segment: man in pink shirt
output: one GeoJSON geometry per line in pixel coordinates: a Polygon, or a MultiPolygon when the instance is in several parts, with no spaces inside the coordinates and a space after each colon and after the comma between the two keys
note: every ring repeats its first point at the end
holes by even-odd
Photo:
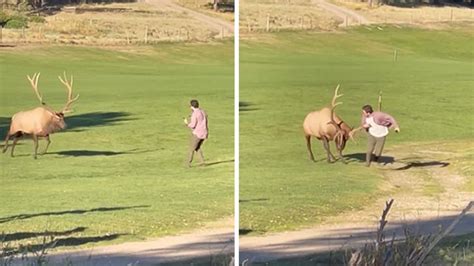
{"type": "Polygon", "coordinates": [[[389,132],[389,128],[393,128],[395,132],[399,133],[400,129],[396,121],[393,117],[388,114],[381,112],[374,112],[372,107],[370,105],[366,105],[362,107],[362,117],[361,126],[367,130],[368,134],[368,143],[366,157],[366,166],[369,167],[372,160],[372,156],[374,155],[374,161],[378,161],[382,153],[386,137],[389,132]]]}
{"type": "Polygon", "coordinates": [[[205,164],[203,153],[201,147],[204,141],[204,140],[208,138],[208,122],[207,115],[204,110],[199,108],[199,102],[196,100],[190,100],[190,107],[192,111],[191,119],[188,123],[188,119],[184,119],[184,123],[190,128],[192,129],[192,133],[190,149],[188,160],[188,166],[190,167],[193,160],[194,152],[198,153],[200,157],[201,161],[201,165],[205,164]]]}

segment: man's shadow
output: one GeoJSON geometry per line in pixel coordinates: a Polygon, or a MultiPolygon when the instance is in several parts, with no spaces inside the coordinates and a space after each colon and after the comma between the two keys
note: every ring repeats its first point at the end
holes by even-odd
{"type": "MultiPolygon", "coordinates": [[[[415,168],[430,167],[446,167],[451,163],[441,161],[431,160],[413,160],[401,159],[395,162],[395,158],[391,156],[382,156],[378,158],[378,163],[385,165],[390,164],[394,165],[396,162],[400,163],[400,167],[390,169],[393,170],[406,170],[415,167],[415,168]]],[[[349,159],[349,161],[365,162],[366,158],[366,153],[353,153],[355,154],[350,154],[343,156],[349,159]]]]}
{"type": "MultiPolygon", "coordinates": [[[[366,153],[352,153],[354,154],[349,154],[343,156],[349,161],[364,162],[366,161],[366,153]]],[[[392,164],[395,162],[395,158],[392,156],[380,156],[378,160],[379,163],[386,164],[392,164]]]]}

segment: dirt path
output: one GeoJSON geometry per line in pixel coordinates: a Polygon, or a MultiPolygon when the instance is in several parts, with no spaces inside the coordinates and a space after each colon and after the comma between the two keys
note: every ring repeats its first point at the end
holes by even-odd
{"type": "Polygon", "coordinates": [[[144,0],[144,2],[159,7],[163,8],[163,7],[172,9],[172,10],[184,13],[188,15],[192,18],[199,21],[204,23],[209,26],[210,29],[219,34],[223,33],[226,37],[234,33],[234,25],[228,21],[222,20],[218,18],[209,16],[205,14],[196,11],[179,5],[171,0],[144,0]]]}
{"type": "Polygon", "coordinates": [[[133,242],[76,251],[52,253],[47,256],[48,261],[48,265],[64,265],[70,262],[74,265],[136,265],[157,265],[161,263],[174,262],[183,262],[193,259],[211,260],[217,258],[215,256],[233,254],[234,248],[233,218],[227,218],[227,219],[209,224],[206,228],[187,234],[165,237],[154,240],[139,242],[133,242]]]}
{"type": "MultiPolygon", "coordinates": [[[[290,257],[298,257],[318,253],[322,253],[362,245],[374,239],[378,221],[386,200],[392,197],[395,201],[388,218],[389,222],[387,229],[389,236],[393,233],[398,237],[403,237],[403,228],[408,225],[415,233],[426,234],[439,232],[439,226],[445,227],[450,224],[461,211],[469,202],[474,200],[474,193],[462,190],[467,178],[457,173],[458,165],[454,165],[456,161],[465,160],[460,154],[443,150],[441,145],[418,145],[411,145],[404,151],[400,147],[392,150],[387,149],[385,153],[395,155],[397,161],[379,165],[377,171],[385,178],[381,188],[383,196],[361,210],[344,213],[326,220],[324,224],[311,228],[297,231],[278,233],[264,236],[240,237],[240,261],[261,262],[290,257]]],[[[474,232],[474,209],[471,209],[454,230],[453,234],[462,234],[474,232]]]]}
{"type": "Polygon", "coordinates": [[[361,15],[349,9],[330,3],[324,0],[312,0],[312,3],[333,14],[338,17],[344,21],[338,26],[341,27],[350,26],[354,25],[369,24],[370,22],[368,19],[361,15]]]}

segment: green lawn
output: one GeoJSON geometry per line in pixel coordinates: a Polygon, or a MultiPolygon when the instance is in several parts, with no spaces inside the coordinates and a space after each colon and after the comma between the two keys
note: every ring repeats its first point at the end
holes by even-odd
{"type": "Polygon", "coordinates": [[[383,90],[383,110],[394,115],[400,124],[401,134],[390,134],[385,149],[408,142],[463,140],[473,143],[473,105],[474,71],[472,42],[474,31],[469,27],[447,31],[435,31],[398,27],[372,26],[358,28],[338,33],[288,32],[262,35],[259,39],[241,41],[240,135],[240,226],[243,233],[261,233],[294,229],[320,222],[327,217],[370,204],[378,192],[377,186],[384,180],[378,170],[365,168],[360,160],[366,144],[364,134],[360,134],[358,144],[349,143],[344,153],[353,157],[347,166],[340,163],[326,164],[324,148],[317,140],[313,140],[313,149],[318,163],[312,163],[308,158],[302,127],[302,122],[306,114],[329,104],[337,84],[341,84],[342,105],[337,107],[337,113],[351,125],[357,126],[360,120],[360,108],[369,102],[375,106],[379,90],[383,90]],[[393,61],[396,49],[397,61],[393,61]]]}
{"type": "Polygon", "coordinates": [[[47,154],[36,159],[32,158],[33,145],[31,140],[21,141],[16,150],[16,158],[0,153],[1,172],[0,183],[0,230],[9,241],[34,241],[31,237],[44,235],[45,229],[63,240],[61,245],[78,246],[83,244],[120,242],[165,236],[191,230],[209,222],[233,215],[233,117],[233,42],[209,44],[161,44],[155,47],[135,47],[133,52],[74,47],[50,47],[8,49],[0,50],[1,78],[0,137],[4,137],[11,117],[15,112],[36,107],[38,103],[25,76],[41,70],[40,86],[45,101],[58,110],[65,103],[66,91],[56,77],[65,70],[74,76],[74,90],[81,95],[74,107],[75,112],[67,116],[68,129],[52,136],[52,143],[47,154]],[[189,101],[196,97],[209,115],[210,137],[203,147],[209,166],[189,169],[185,167],[190,131],[183,124],[183,118],[189,114],[189,101]]]}

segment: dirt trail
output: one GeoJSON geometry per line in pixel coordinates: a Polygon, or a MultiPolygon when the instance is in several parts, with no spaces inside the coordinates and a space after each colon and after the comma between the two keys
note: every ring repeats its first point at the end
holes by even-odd
{"type": "Polygon", "coordinates": [[[209,28],[219,34],[223,34],[228,36],[234,33],[234,25],[227,21],[214,17],[209,16],[191,9],[181,6],[171,0],[144,0],[144,2],[159,7],[163,8],[164,7],[169,8],[175,11],[182,12],[188,15],[192,18],[199,21],[204,23],[209,26],[209,28]]]}
{"type": "MultiPolygon", "coordinates": [[[[392,197],[395,201],[388,217],[387,236],[393,233],[398,237],[403,237],[403,228],[408,225],[415,232],[422,234],[438,233],[440,224],[443,228],[449,225],[469,202],[474,200],[474,193],[462,190],[467,178],[458,174],[455,167],[449,162],[454,162],[459,153],[448,152],[438,150],[439,145],[425,145],[412,145],[403,152],[398,148],[394,150],[386,150],[386,154],[395,154],[397,161],[376,166],[384,179],[381,189],[383,196],[359,211],[352,211],[327,219],[324,224],[311,228],[297,231],[278,233],[262,236],[240,237],[240,261],[262,262],[291,257],[298,257],[318,253],[332,251],[362,245],[374,239],[378,221],[386,200],[392,197]]],[[[453,234],[462,234],[474,232],[474,209],[471,209],[454,230],[453,234]]]]}
{"type": "Polygon", "coordinates": [[[330,3],[324,0],[312,0],[312,3],[333,14],[338,17],[344,21],[338,26],[342,27],[356,25],[366,24],[370,24],[369,20],[363,16],[349,9],[330,3]]]}
{"type": "Polygon", "coordinates": [[[138,242],[132,242],[115,245],[66,252],[52,253],[47,256],[48,261],[48,265],[65,265],[67,261],[75,265],[146,265],[157,265],[161,263],[185,261],[198,258],[201,259],[209,260],[219,255],[233,254],[234,248],[233,218],[227,218],[227,219],[209,224],[206,229],[201,229],[191,233],[175,236],[170,236],[148,241],[138,242]]]}

